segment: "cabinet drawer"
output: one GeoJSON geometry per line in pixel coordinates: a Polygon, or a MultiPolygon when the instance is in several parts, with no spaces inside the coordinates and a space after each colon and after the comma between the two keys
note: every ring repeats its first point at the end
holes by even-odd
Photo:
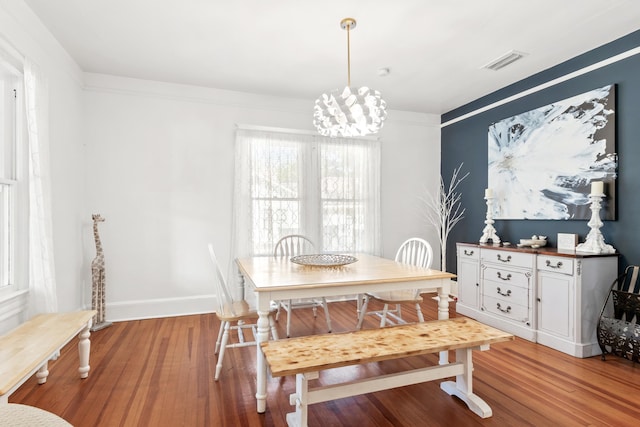
{"type": "Polygon", "coordinates": [[[508,303],[512,303],[524,306],[529,306],[528,302],[529,292],[528,288],[513,285],[505,283],[497,283],[493,281],[485,281],[483,291],[483,296],[502,300],[508,303]]]}
{"type": "Polygon", "coordinates": [[[487,296],[483,297],[483,308],[488,312],[511,320],[528,324],[529,320],[529,311],[527,307],[522,305],[487,296]]]}
{"type": "Polygon", "coordinates": [[[482,249],[481,256],[483,261],[506,266],[514,266],[528,268],[533,268],[533,263],[534,255],[525,253],[521,253],[509,251],[493,250],[482,249]]]}
{"type": "Polygon", "coordinates": [[[472,259],[476,260],[479,259],[479,253],[480,251],[478,247],[459,245],[457,249],[458,249],[458,257],[461,259],[472,259]]]}
{"type": "Polygon", "coordinates": [[[529,287],[531,277],[531,273],[512,269],[494,267],[487,264],[483,264],[482,280],[489,281],[527,288],[529,287]]]}
{"type": "Polygon", "coordinates": [[[572,275],[573,273],[573,264],[574,260],[570,258],[563,257],[543,256],[538,256],[537,261],[537,269],[552,272],[554,272],[572,275]]]}

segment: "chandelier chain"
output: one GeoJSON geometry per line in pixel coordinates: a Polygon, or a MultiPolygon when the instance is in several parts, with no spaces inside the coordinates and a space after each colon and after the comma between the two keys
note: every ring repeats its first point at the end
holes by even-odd
{"type": "Polygon", "coordinates": [[[352,18],[344,18],[340,23],[341,28],[347,31],[347,74],[348,80],[347,85],[342,91],[334,90],[323,94],[316,100],[314,108],[314,118],[313,122],[318,131],[322,135],[333,137],[347,137],[362,136],[377,133],[382,127],[387,115],[386,108],[386,103],[382,98],[380,92],[364,86],[359,88],[351,88],[350,55],[350,30],[356,28],[356,20],[352,18]]]}
{"type": "Polygon", "coordinates": [[[347,86],[351,86],[350,64],[350,31],[351,25],[347,25],[346,27],[347,33],[347,54],[348,76],[348,82],[347,86]]]}

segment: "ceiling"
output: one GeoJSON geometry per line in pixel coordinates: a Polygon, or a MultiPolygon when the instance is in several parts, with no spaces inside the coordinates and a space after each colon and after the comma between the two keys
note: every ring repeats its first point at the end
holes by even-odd
{"type": "Polygon", "coordinates": [[[632,32],[640,28],[640,0],[446,0],[327,0],[319,1],[285,0],[25,0],[84,71],[254,93],[306,99],[311,103],[323,92],[344,87],[347,82],[347,33],[338,26],[343,17],[354,17],[358,25],[351,33],[351,80],[353,86],[367,86],[381,91],[390,109],[440,114],[632,32]],[[527,56],[498,72],[480,68],[511,50],[526,52],[527,56]],[[380,68],[390,68],[390,75],[379,76],[380,68]]]}

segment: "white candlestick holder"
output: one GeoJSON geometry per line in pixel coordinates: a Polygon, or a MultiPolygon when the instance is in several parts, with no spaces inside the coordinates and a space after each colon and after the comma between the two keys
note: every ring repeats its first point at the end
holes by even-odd
{"type": "Polygon", "coordinates": [[[579,244],[576,248],[576,251],[594,253],[615,253],[616,249],[612,246],[606,243],[600,229],[604,225],[600,218],[600,214],[602,199],[606,196],[603,194],[590,194],[591,207],[590,208],[592,212],[588,225],[591,228],[584,243],[579,244]]]}
{"type": "Polygon", "coordinates": [[[483,233],[479,241],[479,243],[487,244],[490,240],[494,244],[499,244],[501,241],[493,225],[495,221],[493,219],[493,201],[494,197],[485,195],[485,198],[487,206],[487,210],[485,222],[485,226],[483,230],[483,233]]]}

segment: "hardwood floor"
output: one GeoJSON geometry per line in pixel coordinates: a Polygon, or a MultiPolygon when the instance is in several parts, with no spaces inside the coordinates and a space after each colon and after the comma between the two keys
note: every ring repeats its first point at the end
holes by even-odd
{"type": "MultiPolygon", "coordinates": [[[[34,376],[10,397],[10,402],[32,405],[57,414],[77,427],[102,426],[285,426],[285,413],[292,411],[288,397],[295,389],[294,377],[268,380],[267,413],[257,414],[255,408],[255,351],[253,347],[228,350],[220,380],[213,382],[216,358],[213,352],[219,323],[214,314],[122,322],[92,334],[91,371],[88,379],[80,380],[77,375],[77,352],[75,340],[63,349],[61,358],[50,363],[50,375],[46,384],[38,385],[34,376]]],[[[310,406],[309,424],[315,426],[637,426],[640,422],[640,367],[618,357],[577,359],[543,346],[518,339],[512,342],[495,344],[487,352],[474,352],[474,391],[493,408],[493,418],[482,419],[473,414],[462,402],[440,390],[438,382],[426,383],[310,406]]],[[[320,378],[323,383],[360,377],[437,363],[436,354],[335,370],[320,378]]],[[[295,310],[292,325],[292,335],[324,333],[326,326],[322,311],[314,320],[311,310],[295,310]]],[[[333,326],[336,332],[351,330],[356,323],[354,302],[330,303],[333,326]]],[[[426,318],[436,319],[435,302],[428,298],[422,307],[426,318]]],[[[283,337],[286,323],[281,318],[278,328],[283,337]]],[[[372,317],[364,327],[376,327],[372,317]]],[[[416,314],[407,309],[407,318],[416,314]]],[[[452,318],[456,310],[452,302],[452,318]]]]}

